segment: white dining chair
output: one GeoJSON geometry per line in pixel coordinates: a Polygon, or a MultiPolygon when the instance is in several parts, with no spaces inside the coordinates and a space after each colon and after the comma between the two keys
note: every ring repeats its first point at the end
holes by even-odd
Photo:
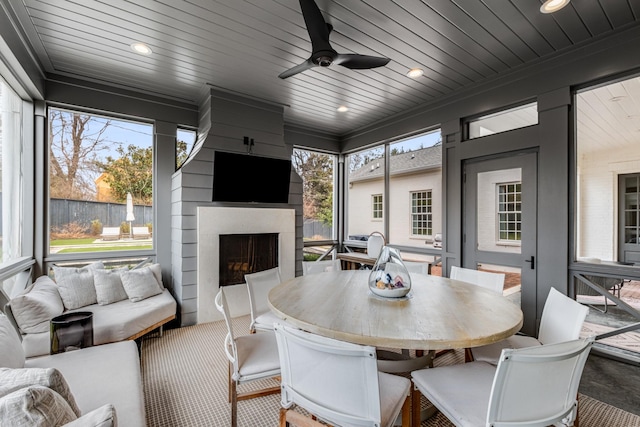
{"type": "Polygon", "coordinates": [[[454,266],[451,266],[450,279],[462,281],[474,284],[498,293],[502,294],[504,285],[505,275],[504,273],[498,273],[482,271],[471,269],[454,266]]]}
{"type": "Polygon", "coordinates": [[[244,275],[249,297],[251,322],[250,325],[250,332],[263,331],[272,331],[274,322],[280,320],[270,309],[268,305],[268,293],[272,288],[281,283],[281,279],[278,267],[244,275]]]}
{"type": "Polygon", "coordinates": [[[228,330],[224,344],[224,350],[230,364],[229,377],[229,398],[232,410],[231,419],[231,427],[237,427],[237,405],[238,401],[280,392],[280,386],[275,386],[244,393],[238,393],[238,385],[257,380],[276,377],[280,375],[280,363],[275,335],[273,331],[268,331],[263,333],[235,336],[233,329],[223,288],[221,288],[215,298],[215,306],[223,315],[228,330]]]}
{"type": "Polygon", "coordinates": [[[281,364],[281,397],[280,426],[285,427],[288,422],[298,426],[315,427],[327,426],[307,417],[294,409],[295,404],[318,419],[335,426],[350,426],[391,427],[402,412],[402,427],[410,426],[410,379],[377,371],[376,347],[359,345],[313,334],[278,323],[275,329],[281,364]]]}
{"type": "Polygon", "coordinates": [[[551,288],[544,305],[539,331],[538,338],[526,335],[517,334],[493,344],[472,348],[471,353],[473,360],[483,361],[497,365],[502,350],[506,348],[520,348],[545,345],[578,339],[588,311],[587,307],[564,295],[555,289],[551,288]]]}
{"type": "Polygon", "coordinates": [[[419,399],[421,393],[457,427],[500,426],[519,426],[538,427],[552,425],[572,426],[577,416],[577,406],[578,388],[586,360],[594,340],[593,336],[588,338],[522,349],[506,349],[502,352],[497,366],[484,362],[475,362],[418,370],[411,373],[414,386],[413,399],[419,399]]]}
{"type": "Polygon", "coordinates": [[[314,261],[303,261],[302,265],[303,267],[303,275],[334,271],[341,271],[341,260],[337,259],[333,259],[314,261]]]}

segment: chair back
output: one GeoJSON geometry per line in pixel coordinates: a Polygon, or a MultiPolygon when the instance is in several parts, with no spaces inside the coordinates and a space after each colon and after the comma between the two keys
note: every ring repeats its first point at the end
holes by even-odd
{"type": "Polygon", "coordinates": [[[551,288],[544,306],[539,330],[538,339],[543,345],[559,342],[574,340],[579,338],[582,327],[588,311],[588,307],[583,305],[561,293],[554,288],[551,288]]]}
{"type": "Polygon", "coordinates": [[[502,295],[504,286],[505,274],[499,273],[488,272],[452,266],[450,276],[451,279],[462,281],[477,285],[502,295]]]}
{"type": "Polygon", "coordinates": [[[257,317],[270,311],[268,304],[268,293],[272,288],[281,283],[281,280],[278,267],[254,273],[245,274],[245,281],[248,288],[251,318],[252,325],[257,317]]]}
{"type": "Polygon", "coordinates": [[[313,274],[317,273],[339,271],[342,269],[340,260],[336,258],[336,259],[313,261],[303,261],[302,265],[303,267],[303,275],[313,274]]]}
{"type": "Polygon", "coordinates": [[[403,263],[409,273],[417,273],[427,275],[429,274],[429,265],[427,262],[413,261],[403,261],[403,263]]]}
{"type": "Polygon", "coordinates": [[[587,338],[559,343],[518,349],[503,349],[494,377],[487,416],[487,425],[496,426],[516,425],[520,426],[547,426],[563,420],[575,420],[577,405],[578,388],[586,360],[594,340],[592,336],[587,338]]]}
{"type": "Polygon", "coordinates": [[[379,232],[373,232],[368,236],[367,243],[367,256],[371,258],[378,258],[383,247],[386,243],[386,240],[383,234],[379,232]]]}
{"type": "Polygon", "coordinates": [[[336,340],[316,335],[276,323],[275,330],[281,365],[281,391],[282,407],[289,408],[295,403],[320,419],[333,425],[366,426],[379,426],[381,415],[377,365],[375,348],[336,340]]]}
{"type": "Polygon", "coordinates": [[[234,335],[226,298],[224,294],[224,288],[221,287],[214,300],[216,308],[223,315],[228,332],[225,338],[224,347],[225,353],[231,364],[232,362],[234,374],[237,375],[238,371],[238,354],[234,335]]]}

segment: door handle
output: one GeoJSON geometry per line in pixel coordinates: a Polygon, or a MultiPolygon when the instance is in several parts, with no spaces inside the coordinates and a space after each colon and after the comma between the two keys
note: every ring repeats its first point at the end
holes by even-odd
{"type": "Polygon", "coordinates": [[[531,259],[525,260],[525,262],[530,263],[530,267],[531,269],[535,269],[535,258],[536,257],[532,256],[529,258],[531,259]]]}

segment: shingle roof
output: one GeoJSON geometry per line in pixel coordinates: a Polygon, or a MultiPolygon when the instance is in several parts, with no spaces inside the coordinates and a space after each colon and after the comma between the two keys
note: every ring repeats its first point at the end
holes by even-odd
{"type": "MultiPolygon", "coordinates": [[[[390,175],[396,175],[410,173],[414,173],[420,171],[440,168],[442,163],[442,148],[441,143],[433,146],[391,156],[390,169],[390,175]]],[[[353,172],[349,174],[349,182],[359,181],[371,179],[379,179],[384,176],[385,164],[384,157],[372,160],[353,172]]]]}

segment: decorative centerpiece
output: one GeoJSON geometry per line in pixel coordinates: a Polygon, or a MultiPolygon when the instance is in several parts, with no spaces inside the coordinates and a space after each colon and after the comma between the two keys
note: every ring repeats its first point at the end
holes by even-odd
{"type": "Polygon", "coordinates": [[[398,298],[406,296],[411,289],[411,282],[409,273],[401,258],[400,252],[394,248],[384,246],[381,251],[377,259],[369,276],[369,289],[375,294],[383,297],[394,298],[398,298]]]}

